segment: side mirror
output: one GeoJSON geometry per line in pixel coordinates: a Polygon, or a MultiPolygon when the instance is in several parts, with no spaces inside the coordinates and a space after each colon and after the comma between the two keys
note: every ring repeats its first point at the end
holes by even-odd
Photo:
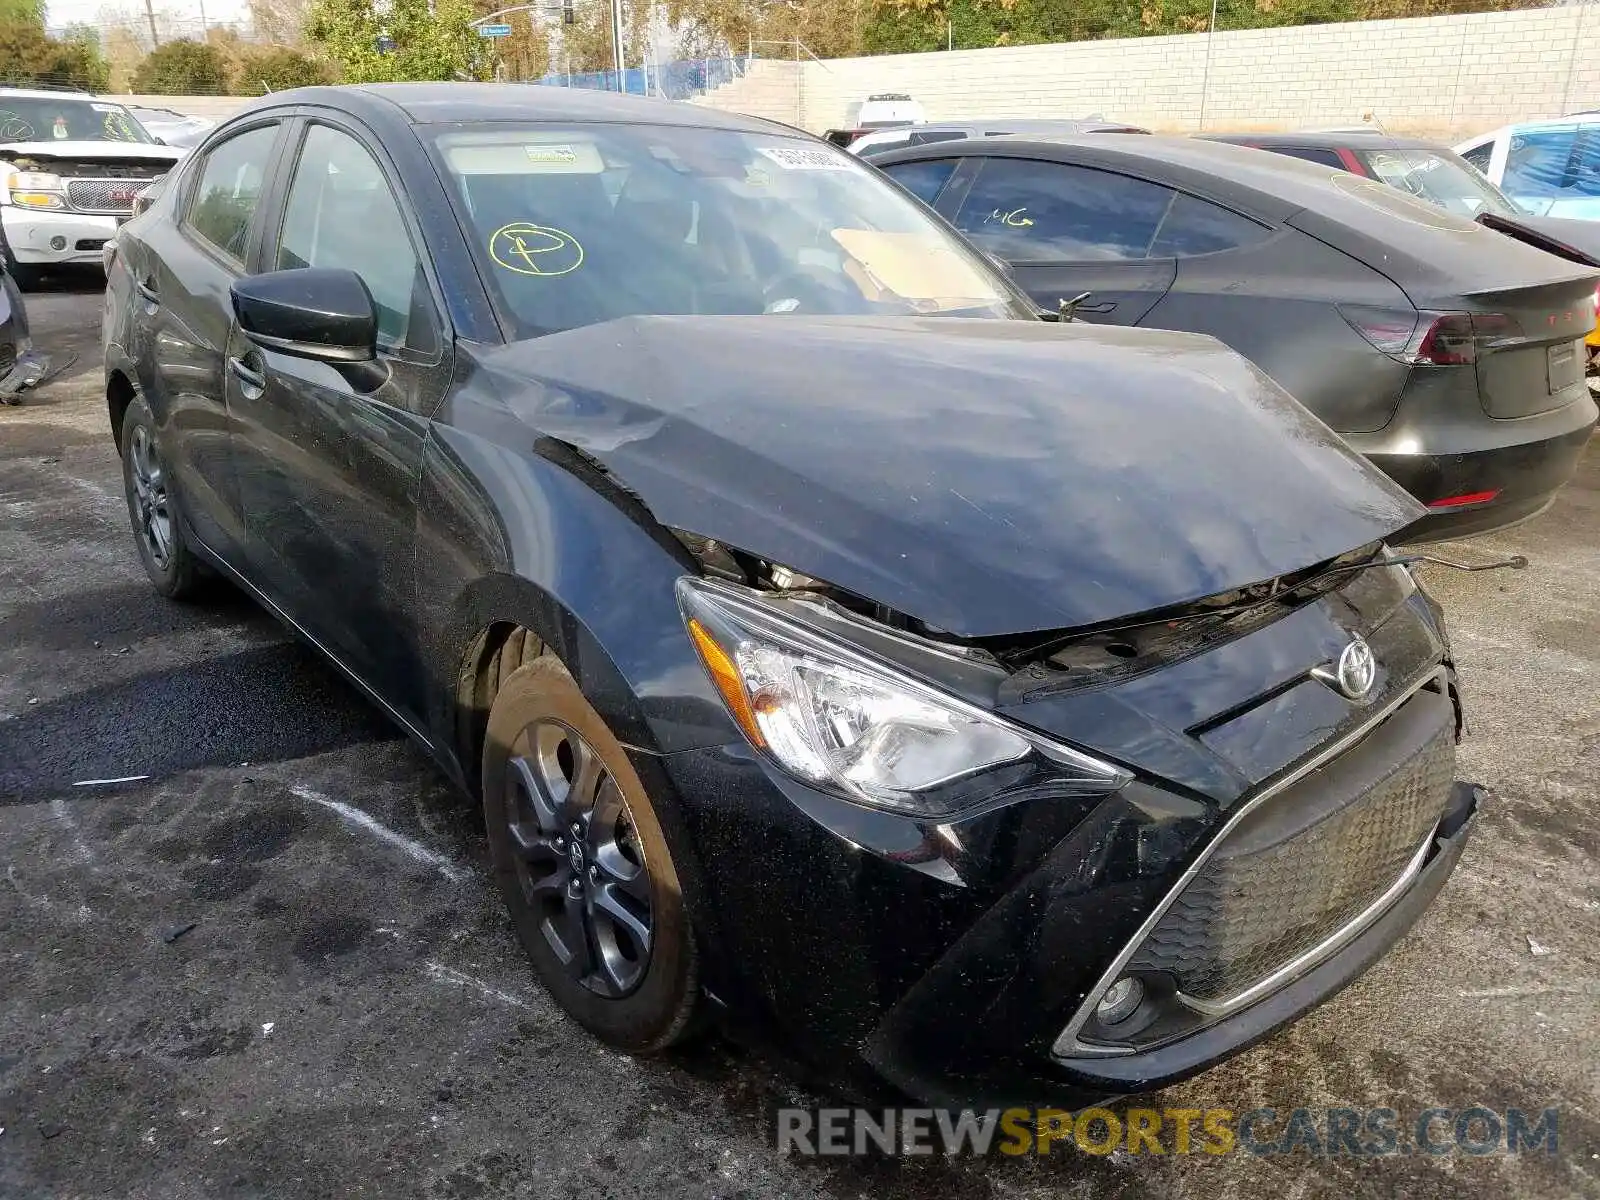
{"type": "Polygon", "coordinates": [[[131,205],[130,217],[137,217],[142,215],[152,207],[156,199],[156,194],[152,189],[154,185],[142,189],[135,196],[131,205]]]}
{"type": "Polygon", "coordinates": [[[346,269],[306,268],[271,272],[240,279],[231,288],[234,311],[244,335],[260,347],[299,357],[336,364],[370,362],[376,358],[377,314],[369,291],[357,273],[346,269]]]}

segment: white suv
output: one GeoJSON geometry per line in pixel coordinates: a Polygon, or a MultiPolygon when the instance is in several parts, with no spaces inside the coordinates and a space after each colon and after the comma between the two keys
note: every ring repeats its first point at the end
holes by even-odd
{"type": "Polygon", "coordinates": [[[0,87],[0,254],[18,286],[28,289],[44,267],[77,264],[101,264],[103,247],[132,212],[136,195],[171,169],[184,152],[158,143],[121,105],[80,92],[0,87]]]}
{"type": "Polygon", "coordinates": [[[1535,215],[1600,220],[1600,114],[1584,113],[1567,117],[1518,123],[1457,145],[1454,150],[1484,174],[1524,210],[1535,215]]]}

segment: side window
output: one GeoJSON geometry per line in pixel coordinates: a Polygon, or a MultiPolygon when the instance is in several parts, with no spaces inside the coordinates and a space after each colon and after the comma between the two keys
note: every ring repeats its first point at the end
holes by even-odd
{"type": "Polygon", "coordinates": [[[1265,148],[1275,153],[1338,169],[1348,169],[1333,149],[1307,147],[1269,146],[1265,148]]]}
{"type": "Polygon", "coordinates": [[[954,170],[957,160],[947,159],[897,164],[885,168],[887,174],[917,197],[932,206],[954,170]]]}
{"type": "Polygon", "coordinates": [[[269,155],[278,132],[278,125],[274,124],[251,129],[217,145],[200,166],[199,178],[190,196],[185,223],[193,232],[241,266],[247,251],[250,227],[259,202],[269,155]]]}
{"type": "MultiPolygon", "coordinates": [[[[414,311],[423,295],[419,262],[397,202],[378,163],[362,145],[346,133],[316,123],[308,128],[292,181],[278,245],[277,269],[308,267],[343,268],[357,272],[371,293],[378,313],[379,341],[388,346],[407,345],[414,311]]],[[[410,340],[415,349],[422,338],[424,320],[410,340]]]]}
{"type": "Polygon", "coordinates": [[[1180,192],[1175,197],[1150,248],[1149,257],[1187,257],[1228,250],[1263,240],[1272,230],[1251,219],[1209,202],[1180,192]]]}
{"type": "Polygon", "coordinates": [[[1468,150],[1460,156],[1480,172],[1486,175],[1489,170],[1495,143],[1491,140],[1468,150]]]}
{"type": "Polygon", "coordinates": [[[1559,129],[1538,130],[1511,135],[1502,187],[1518,197],[1544,199],[1584,193],[1575,191],[1577,158],[1576,149],[1580,134],[1576,126],[1559,129]]]}
{"type": "Polygon", "coordinates": [[[1174,193],[1162,186],[1111,172],[1035,160],[992,158],[984,160],[977,178],[964,199],[956,223],[979,247],[1004,259],[1018,261],[1139,259],[1145,257],[1174,193]]]}

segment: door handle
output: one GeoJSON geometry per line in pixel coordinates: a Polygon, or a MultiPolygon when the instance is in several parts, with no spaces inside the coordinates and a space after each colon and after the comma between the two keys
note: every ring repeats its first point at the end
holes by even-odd
{"type": "Polygon", "coordinates": [[[231,356],[227,359],[228,369],[244,387],[248,396],[252,390],[258,396],[266,387],[266,378],[264,372],[254,369],[239,357],[231,356]]]}
{"type": "Polygon", "coordinates": [[[1075,306],[1074,312],[1102,314],[1113,311],[1118,304],[1114,301],[1104,301],[1094,304],[1082,303],[1075,306]]]}
{"type": "Polygon", "coordinates": [[[154,305],[159,304],[159,294],[151,277],[135,280],[135,287],[140,296],[148,303],[154,305]]]}

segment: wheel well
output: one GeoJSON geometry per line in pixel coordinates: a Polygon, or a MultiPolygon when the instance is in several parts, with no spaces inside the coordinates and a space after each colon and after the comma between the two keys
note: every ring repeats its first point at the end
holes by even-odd
{"type": "Polygon", "coordinates": [[[503,681],[525,663],[545,652],[545,643],[537,634],[514,622],[495,622],[479,633],[464,656],[457,684],[457,721],[456,734],[458,757],[465,779],[475,794],[480,788],[481,763],[490,709],[503,681]]]}
{"type": "Polygon", "coordinates": [[[135,387],[119,370],[109,376],[107,384],[107,395],[108,411],[113,439],[120,450],[122,423],[127,410],[136,394],[135,387]]]}

